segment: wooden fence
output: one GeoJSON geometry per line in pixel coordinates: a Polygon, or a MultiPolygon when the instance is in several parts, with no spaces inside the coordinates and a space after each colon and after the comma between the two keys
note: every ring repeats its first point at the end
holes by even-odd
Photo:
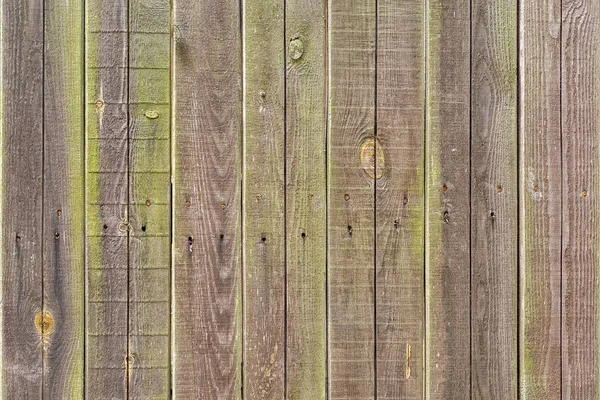
{"type": "Polygon", "coordinates": [[[600,387],[600,2],[587,0],[3,0],[0,13],[1,282],[0,397],[4,399],[456,399],[599,399],[600,387]]]}

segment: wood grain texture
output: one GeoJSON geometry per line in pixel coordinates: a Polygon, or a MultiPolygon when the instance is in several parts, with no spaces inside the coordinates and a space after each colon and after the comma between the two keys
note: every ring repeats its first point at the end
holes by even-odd
{"type": "Polygon", "coordinates": [[[318,400],[326,398],[326,233],[326,10],[326,1],[295,0],[286,2],[287,85],[286,94],[286,185],[287,231],[286,235],[287,257],[287,390],[286,398],[318,400]]]}
{"type": "Polygon", "coordinates": [[[377,45],[377,78],[376,131],[377,139],[373,156],[375,167],[376,189],[376,324],[377,398],[421,399],[423,395],[424,283],[424,140],[424,0],[410,0],[399,4],[394,1],[378,0],[377,45]]]}
{"type": "Polygon", "coordinates": [[[512,399],[517,397],[517,240],[518,228],[517,191],[517,60],[517,21],[516,2],[507,0],[492,2],[477,0],[472,2],[472,48],[471,105],[472,109],[471,174],[471,222],[471,270],[471,363],[472,399],[512,399]]]}
{"type": "Polygon", "coordinates": [[[374,132],[375,108],[375,92],[376,2],[372,0],[348,3],[343,1],[334,0],[329,3],[329,98],[328,163],[328,248],[329,344],[329,399],[367,399],[375,397],[374,290],[374,187],[375,166],[373,160],[375,147],[374,132]]]}
{"type": "Polygon", "coordinates": [[[170,399],[170,318],[171,234],[170,179],[171,169],[170,144],[170,78],[171,11],[169,0],[129,0],[129,135],[128,139],[129,161],[129,305],[128,309],[129,363],[129,399],[170,399]]]}
{"type": "Polygon", "coordinates": [[[521,399],[561,399],[561,229],[561,130],[560,89],[561,69],[560,62],[561,2],[552,0],[537,0],[529,2],[520,2],[519,38],[520,42],[519,60],[520,64],[519,111],[520,115],[519,136],[519,170],[520,224],[519,229],[520,251],[520,294],[519,345],[520,389],[521,399]]]}
{"type": "Polygon", "coordinates": [[[44,356],[44,378],[43,389],[44,397],[77,399],[84,397],[84,327],[85,317],[84,230],[85,226],[84,179],[84,91],[83,1],[45,1],[44,115],[44,194],[43,265],[44,309],[53,325],[48,325],[42,337],[44,356]]]}
{"type": "Polygon", "coordinates": [[[42,395],[43,363],[42,355],[45,330],[36,330],[35,317],[42,311],[43,271],[42,257],[43,207],[43,119],[44,113],[43,80],[43,36],[44,30],[43,1],[2,1],[2,140],[2,250],[1,254],[2,268],[2,393],[2,397],[8,397],[18,393],[22,398],[39,399],[42,395]]]}
{"type": "Polygon", "coordinates": [[[427,16],[426,115],[426,238],[426,356],[425,365],[426,369],[425,398],[430,399],[470,399],[470,248],[468,239],[470,232],[470,64],[470,4],[459,0],[453,1],[437,0],[429,3],[427,16]]]}
{"type": "Polygon", "coordinates": [[[86,396],[97,399],[128,398],[128,347],[129,254],[128,176],[129,172],[128,151],[128,32],[128,2],[124,0],[106,1],[87,1],[86,7],[86,236],[87,308],[86,396]]]}
{"type": "Polygon", "coordinates": [[[177,1],[174,5],[175,20],[174,33],[174,140],[173,153],[174,199],[173,207],[174,295],[173,393],[176,398],[215,399],[241,398],[242,347],[241,292],[241,182],[242,74],[240,21],[241,12],[238,0],[197,2],[177,1]]]}
{"type": "Polygon", "coordinates": [[[562,251],[562,395],[562,399],[591,399],[600,397],[599,366],[599,292],[599,230],[600,224],[598,211],[600,190],[599,167],[599,111],[598,96],[600,88],[600,55],[599,28],[600,6],[597,2],[564,0],[562,4],[562,88],[562,201],[563,206],[562,251]]]}

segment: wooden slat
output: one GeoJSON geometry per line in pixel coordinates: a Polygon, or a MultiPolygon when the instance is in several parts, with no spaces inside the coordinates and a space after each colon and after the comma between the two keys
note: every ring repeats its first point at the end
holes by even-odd
{"type": "Polygon", "coordinates": [[[600,66],[600,6],[597,2],[564,0],[562,4],[562,85],[561,89],[562,109],[562,217],[563,221],[562,246],[562,395],[562,399],[591,399],[600,397],[599,365],[600,359],[599,351],[600,307],[598,297],[600,293],[598,263],[600,255],[599,234],[600,180],[598,174],[600,163],[598,151],[600,126],[599,122],[600,66]]]}
{"type": "Polygon", "coordinates": [[[328,191],[328,231],[329,361],[329,399],[345,398],[366,399],[375,397],[374,296],[374,158],[376,2],[372,0],[352,2],[334,0],[329,3],[329,50],[328,191]]]}
{"type": "Polygon", "coordinates": [[[471,214],[471,342],[472,362],[471,367],[472,399],[514,399],[517,395],[517,206],[517,127],[516,123],[517,71],[516,61],[517,49],[517,23],[516,2],[505,0],[490,2],[486,0],[474,0],[472,4],[472,48],[471,105],[472,109],[471,176],[472,209],[471,214]]]}
{"type": "Polygon", "coordinates": [[[170,196],[170,71],[171,17],[169,0],[129,0],[129,134],[128,139],[129,161],[129,309],[128,313],[129,357],[129,399],[170,399],[170,297],[170,277],[171,219],[170,196]]]}
{"type": "Polygon", "coordinates": [[[175,53],[174,92],[174,144],[173,148],[174,200],[173,206],[174,302],[173,393],[176,398],[212,399],[241,398],[241,303],[241,216],[240,211],[241,181],[240,166],[241,105],[242,97],[240,15],[241,11],[237,0],[211,0],[198,2],[176,1],[175,6],[174,49],[175,53]]]}
{"type": "Polygon", "coordinates": [[[424,57],[424,0],[412,0],[399,3],[392,0],[378,0],[377,31],[377,89],[376,120],[377,138],[374,157],[376,183],[376,289],[377,397],[384,398],[421,399],[423,394],[424,286],[424,57]]]}
{"type": "Polygon", "coordinates": [[[243,251],[244,257],[244,397],[249,399],[260,398],[282,398],[285,393],[285,354],[286,350],[285,323],[285,165],[284,83],[285,79],[284,1],[273,2],[260,0],[244,2],[244,63],[245,67],[244,126],[243,251]]]}
{"type": "Polygon", "coordinates": [[[437,0],[429,2],[427,17],[426,140],[426,258],[426,361],[426,399],[470,399],[470,250],[468,237],[470,233],[470,187],[469,183],[470,147],[470,3],[459,0],[437,0]]]}
{"type": "Polygon", "coordinates": [[[54,1],[45,1],[44,158],[44,223],[43,240],[44,274],[43,278],[44,296],[44,310],[48,321],[47,330],[43,336],[44,366],[43,394],[48,398],[83,398],[84,380],[84,329],[85,313],[84,234],[84,138],[82,134],[84,130],[83,56],[83,0],[66,2],[54,1]]]}
{"type": "Polygon", "coordinates": [[[326,186],[326,69],[326,1],[315,1],[295,0],[286,2],[287,85],[286,96],[286,158],[287,260],[287,399],[324,399],[326,395],[326,186]]]}
{"type": "Polygon", "coordinates": [[[16,0],[2,2],[2,138],[2,195],[1,199],[2,250],[1,254],[2,270],[2,388],[1,397],[10,397],[17,393],[23,398],[32,399],[41,398],[43,365],[42,356],[44,335],[47,331],[40,322],[36,325],[35,321],[42,322],[42,261],[43,143],[43,2],[39,0],[34,1],[16,0]]]}
{"type": "Polygon", "coordinates": [[[520,302],[521,306],[519,340],[520,391],[522,399],[561,399],[561,191],[560,62],[561,2],[553,0],[520,1],[519,23],[520,41],[519,59],[520,65],[519,109],[520,114],[519,139],[519,170],[520,224],[519,229],[520,251],[520,302]]]}
{"type": "Polygon", "coordinates": [[[127,37],[128,15],[127,0],[117,2],[101,1],[87,1],[86,6],[86,164],[86,234],[87,314],[86,393],[90,399],[127,398],[128,332],[128,201],[128,42],[127,37]]]}

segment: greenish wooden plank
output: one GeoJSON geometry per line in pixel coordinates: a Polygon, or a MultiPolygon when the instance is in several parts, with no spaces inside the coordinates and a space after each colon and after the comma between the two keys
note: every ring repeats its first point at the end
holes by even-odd
{"type": "Polygon", "coordinates": [[[174,180],[173,221],[173,288],[174,292],[173,339],[173,392],[176,399],[229,399],[242,398],[242,346],[241,187],[242,73],[242,57],[240,24],[241,10],[239,0],[209,0],[199,2],[175,1],[173,94],[174,114],[173,176],[174,180]]]}
{"type": "Polygon", "coordinates": [[[284,119],[285,99],[285,82],[284,1],[245,1],[243,19],[244,61],[244,94],[243,209],[244,310],[244,398],[284,398],[286,338],[285,333],[285,275],[286,271],[285,248],[285,133],[284,119]]]}
{"type": "Polygon", "coordinates": [[[329,100],[328,143],[328,240],[329,352],[329,398],[373,398],[375,393],[374,246],[374,151],[375,89],[376,2],[372,0],[348,3],[344,1],[333,0],[329,4],[329,100]]]}
{"type": "Polygon", "coordinates": [[[425,195],[426,241],[426,287],[425,395],[426,399],[470,399],[470,251],[468,238],[470,233],[470,129],[470,3],[458,0],[434,0],[429,3],[426,16],[427,43],[426,90],[426,191],[425,195]]]}
{"type": "Polygon", "coordinates": [[[128,147],[129,151],[129,243],[129,305],[128,310],[129,328],[129,371],[128,398],[147,399],[170,399],[170,320],[163,317],[170,314],[171,237],[170,170],[171,163],[170,150],[170,79],[171,9],[169,0],[129,0],[129,62],[129,103],[128,107],[129,123],[128,147]]]}
{"type": "Polygon", "coordinates": [[[326,399],[326,180],[326,1],[295,0],[286,2],[286,41],[287,45],[286,112],[286,204],[287,287],[287,366],[286,371],[287,399],[326,399]]]}
{"type": "Polygon", "coordinates": [[[472,399],[517,399],[517,258],[518,217],[517,200],[517,19],[516,1],[502,0],[495,2],[476,0],[472,2],[472,48],[471,105],[472,109],[471,170],[471,317],[471,365],[472,399]]]}
{"type": "Polygon", "coordinates": [[[1,258],[2,264],[2,347],[2,398],[9,398],[15,396],[30,399],[42,398],[43,378],[43,344],[47,330],[42,323],[46,319],[42,318],[43,264],[42,244],[43,218],[43,63],[44,9],[42,0],[30,1],[17,0],[1,2],[2,100],[1,142],[2,146],[2,194],[1,198],[2,246],[1,258]]]}
{"type": "Polygon", "coordinates": [[[424,287],[424,138],[424,4],[423,0],[412,0],[399,3],[389,0],[378,0],[377,57],[376,140],[372,153],[375,166],[376,200],[376,326],[377,397],[415,399],[423,397],[424,287]]]}
{"type": "Polygon", "coordinates": [[[50,0],[45,2],[44,118],[44,223],[43,240],[44,274],[43,278],[44,298],[44,310],[46,314],[47,326],[42,338],[44,355],[44,397],[55,398],[84,398],[84,328],[85,316],[84,231],[85,227],[84,216],[84,135],[84,85],[83,1],[60,2],[50,0]]]}
{"type": "Polygon", "coordinates": [[[520,106],[519,146],[520,244],[520,302],[523,308],[520,315],[519,348],[520,391],[522,399],[561,399],[561,393],[561,229],[561,203],[562,199],[560,91],[561,69],[560,62],[561,2],[551,0],[537,1],[520,2],[519,38],[520,80],[519,96],[520,106]]]}
{"type": "Polygon", "coordinates": [[[562,71],[561,90],[562,194],[562,399],[600,399],[600,316],[600,269],[600,223],[598,210],[600,206],[600,162],[598,150],[600,143],[600,103],[598,99],[600,92],[599,70],[600,66],[600,4],[587,0],[583,1],[563,0],[562,5],[561,60],[562,71]]]}
{"type": "Polygon", "coordinates": [[[128,238],[128,85],[128,11],[127,2],[87,1],[85,7],[86,15],[86,249],[87,296],[86,369],[86,397],[97,399],[126,398],[128,394],[128,238]]]}

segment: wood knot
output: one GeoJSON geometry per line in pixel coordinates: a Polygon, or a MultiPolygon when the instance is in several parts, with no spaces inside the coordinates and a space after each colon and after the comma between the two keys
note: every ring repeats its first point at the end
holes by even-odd
{"type": "Polygon", "coordinates": [[[302,56],[304,49],[304,45],[302,41],[298,38],[295,38],[290,41],[289,48],[289,52],[290,56],[293,60],[297,60],[302,56]]]}
{"type": "Polygon", "coordinates": [[[50,312],[45,311],[41,311],[36,314],[34,321],[35,326],[41,336],[46,336],[50,335],[53,331],[54,325],[54,321],[53,317],[50,312]]]}
{"type": "Polygon", "coordinates": [[[370,178],[382,179],[385,166],[384,152],[379,142],[374,139],[368,139],[362,146],[360,157],[361,157],[361,166],[370,178]]]}

